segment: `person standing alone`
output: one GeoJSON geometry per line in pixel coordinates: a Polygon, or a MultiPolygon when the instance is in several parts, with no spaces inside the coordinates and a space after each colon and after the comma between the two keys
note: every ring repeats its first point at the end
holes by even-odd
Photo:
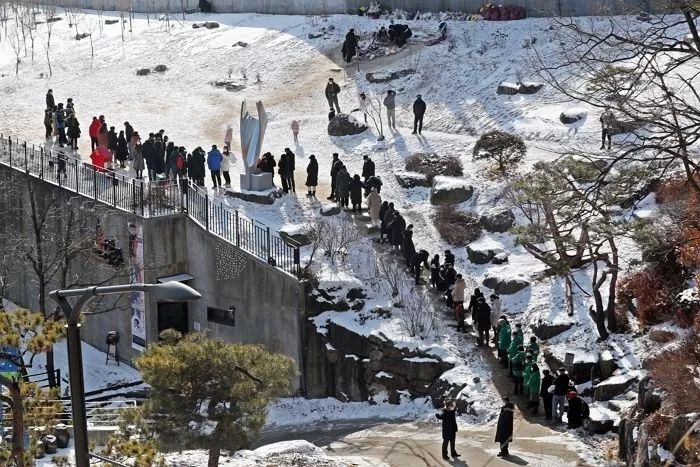
{"type": "Polygon", "coordinates": [[[395,102],[396,92],[392,90],[388,90],[383,102],[387,110],[387,124],[389,128],[396,128],[395,123],[395,102]]]}
{"type": "Polygon", "coordinates": [[[325,95],[327,99],[331,112],[334,108],[337,110],[337,114],[341,112],[338,101],[338,95],[340,92],[340,88],[338,84],[334,82],[333,78],[329,78],[325,91],[325,95]]]}
{"type": "Polygon", "coordinates": [[[602,143],[600,149],[605,149],[606,137],[607,139],[607,149],[610,150],[611,148],[611,140],[613,128],[615,123],[615,119],[614,115],[610,109],[610,107],[606,106],[604,111],[601,115],[600,120],[602,128],[602,143]]]}
{"type": "Polygon", "coordinates": [[[500,447],[500,452],[496,455],[499,457],[508,457],[509,455],[508,446],[511,441],[512,443],[514,411],[514,406],[510,401],[508,397],[504,397],[503,400],[504,404],[501,409],[497,423],[497,429],[495,438],[495,442],[498,442],[500,447]]]}
{"type": "Polygon", "coordinates": [[[412,134],[421,134],[422,130],[423,122],[423,117],[425,113],[426,109],[426,103],[422,99],[421,95],[419,94],[414,102],[413,106],[414,120],[414,128],[412,134]]]}
{"type": "Polygon", "coordinates": [[[455,442],[458,429],[456,420],[455,403],[452,401],[446,401],[443,411],[440,413],[436,414],[436,418],[442,421],[442,436],[443,440],[442,447],[442,458],[445,460],[449,460],[447,453],[448,443],[450,446],[450,452],[453,458],[461,456],[455,451],[455,442]]]}
{"type": "Polygon", "coordinates": [[[219,188],[222,186],[220,173],[223,157],[216,145],[212,145],[212,149],[209,151],[207,159],[207,164],[210,171],[214,189],[219,188]]]}

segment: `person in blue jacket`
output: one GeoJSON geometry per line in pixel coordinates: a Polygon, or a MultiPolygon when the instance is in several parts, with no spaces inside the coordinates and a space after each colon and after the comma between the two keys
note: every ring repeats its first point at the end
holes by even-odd
{"type": "Polygon", "coordinates": [[[220,171],[221,173],[221,167],[223,156],[219,150],[218,150],[216,145],[212,145],[212,149],[208,152],[207,163],[209,170],[210,170],[214,188],[220,188],[222,185],[220,171]]]}

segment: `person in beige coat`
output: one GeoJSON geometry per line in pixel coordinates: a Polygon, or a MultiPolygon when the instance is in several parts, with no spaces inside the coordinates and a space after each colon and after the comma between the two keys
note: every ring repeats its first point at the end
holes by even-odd
{"type": "Polygon", "coordinates": [[[376,188],[372,187],[371,191],[367,197],[367,204],[372,224],[375,226],[380,226],[380,210],[382,203],[382,198],[377,192],[376,188]]]}
{"type": "Polygon", "coordinates": [[[466,332],[465,322],[464,299],[466,286],[466,282],[461,274],[457,274],[455,283],[452,291],[453,305],[455,312],[455,317],[458,323],[457,327],[457,331],[466,332]]]}

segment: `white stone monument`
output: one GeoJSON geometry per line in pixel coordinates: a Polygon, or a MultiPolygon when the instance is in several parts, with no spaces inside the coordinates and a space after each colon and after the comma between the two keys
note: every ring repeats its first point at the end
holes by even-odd
{"type": "Polygon", "coordinates": [[[257,168],[258,159],[260,155],[267,124],[267,116],[261,101],[256,101],[257,113],[257,118],[251,115],[248,111],[246,101],[243,101],[241,109],[240,131],[241,151],[241,155],[245,169],[245,173],[240,175],[240,186],[242,191],[265,191],[273,188],[273,173],[260,172],[257,168]]]}

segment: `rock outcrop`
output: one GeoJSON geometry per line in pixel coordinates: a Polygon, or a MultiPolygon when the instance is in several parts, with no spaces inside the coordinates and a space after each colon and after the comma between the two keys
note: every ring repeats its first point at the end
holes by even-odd
{"type": "Polygon", "coordinates": [[[515,217],[511,209],[503,207],[495,207],[485,212],[481,215],[480,220],[483,228],[489,232],[506,232],[515,224],[515,217]]]}
{"type": "Polygon", "coordinates": [[[327,131],[330,136],[347,136],[360,134],[366,131],[368,127],[358,121],[350,115],[341,113],[337,115],[329,122],[327,131]]]}
{"type": "Polygon", "coordinates": [[[456,177],[436,176],[433,180],[431,189],[430,198],[431,204],[435,205],[458,204],[467,201],[473,196],[474,188],[467,183],[464,179],[456,177]]]}

